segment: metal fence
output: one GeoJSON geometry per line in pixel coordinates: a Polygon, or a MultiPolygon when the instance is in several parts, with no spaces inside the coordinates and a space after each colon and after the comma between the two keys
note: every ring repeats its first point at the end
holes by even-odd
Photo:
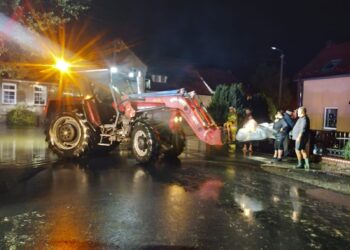
{"type": "Polygon", "coordinates": [[[313,131],[315,130],[311,131],[311,135],[310,142],[311,150],[318,153],[319,154],[338,157],[343,157],[344,149],[344,148],[348,141],[350,141],[350,132],[328,131],[313,131]]]}

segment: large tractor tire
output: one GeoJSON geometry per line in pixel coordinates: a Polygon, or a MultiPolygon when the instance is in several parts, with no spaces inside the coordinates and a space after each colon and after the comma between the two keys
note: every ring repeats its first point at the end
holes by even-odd
{"type": "Polygon", "coordinates": [[[141,163],[149,163],[156,160],[158,158],[159,150],[159,143],[156,137],[154,132],[150,126],[142,122],[137,122],[133,128],[132,133],[131,139],[132,149],[133,154],[136,160],[141,163]]]}
{"type": "Polygon", "coordinates": [[[72,112],[64,112],[55,117],[51,122],[48,132],[48,140],[49,148],[60,157],[65,158],[77,158],[87,153],[92,146],[91,143],[91,130],[83,114],[72,112]]]}
{"type": "Polygon", "coordinates": [[[174,131],[176,132],[172,132],[170,136],[170,142],[171,146],[170,150],[165,153],[165,156],[168,157],[178,157],[184,150],[186,144],[185,133],[184,135],[183,131],[174,131]]]}

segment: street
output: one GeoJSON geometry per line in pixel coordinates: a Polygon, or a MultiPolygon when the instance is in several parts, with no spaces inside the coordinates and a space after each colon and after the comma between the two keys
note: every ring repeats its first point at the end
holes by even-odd
{"type": "MultiPolygon", "coordinates": [[[[179,249],[205,248],[213,249],[350,249],[350,197],[265,172],[257,166],[234,162],[234,156],[217,158],[202,151],[188,150],[176,160],[164,160],[149,166],[140,166],[129,156],[129,152],[113,153],[106,156],[96,156],[74,161],[59,161],[46,151],[42,135],[30,132],[35,143],[30,144],[30,139],[24,143],[38,154],[29,153],[39,162],[40,171],[30,178],[21,182],[9,190],[0,194],[0,249],[179,249]]],[[[17,167],[28,165],[27,161],[17,161],[27,152],[17,139],[19,132],[1,134],[1,166],[7,166],[15,163],[17,167]],[[9,149],[11,139],[23,147],[9,149]],[[17,153],[16,157],[9,155],[9,151],[17,153]]]]}

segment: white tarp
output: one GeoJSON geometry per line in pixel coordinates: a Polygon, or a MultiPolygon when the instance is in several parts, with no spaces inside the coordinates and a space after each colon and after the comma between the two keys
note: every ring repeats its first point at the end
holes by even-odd
{"type": "Polygon", "coordinates": [[[236,136],[236,140],[240,142],[255,141],[259,141],[267,139],[275,139],[275,132],[272,127],[273,127],[273,123],[260,123],[255,129],[243,128],[239,129],[236,136]]]}

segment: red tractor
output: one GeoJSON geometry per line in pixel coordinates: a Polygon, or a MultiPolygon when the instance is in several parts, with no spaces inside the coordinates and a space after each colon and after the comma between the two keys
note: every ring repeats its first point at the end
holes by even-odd
{"type": "Polygon", "coordinates": [[[186,121],[197,137],[202,141],[211,145],[222,145],[222,130],[216,124],[194,92],[187,92],[183,89],[159,92],[143,93],[144,80],[139,72],[124,72],[114,67],[110,69],[86,70],[82,72],[76,72],[74,77],[79,84],[78,95],[66,90],[69,85],[66,81],[65,86],[60,86],[59,94],[60,98],[50,101],[47,110],[47,139],[49,146],[59,157],[68,158],[80,157],[92,152],[110,150],[114,148],[121,143],[129,143],[136,160],[141,163],[147,163],[157,159],[160,155],[176,157],[182,153],[185,146],[185,135],[181,124],[182,120],[186,121]]]}

